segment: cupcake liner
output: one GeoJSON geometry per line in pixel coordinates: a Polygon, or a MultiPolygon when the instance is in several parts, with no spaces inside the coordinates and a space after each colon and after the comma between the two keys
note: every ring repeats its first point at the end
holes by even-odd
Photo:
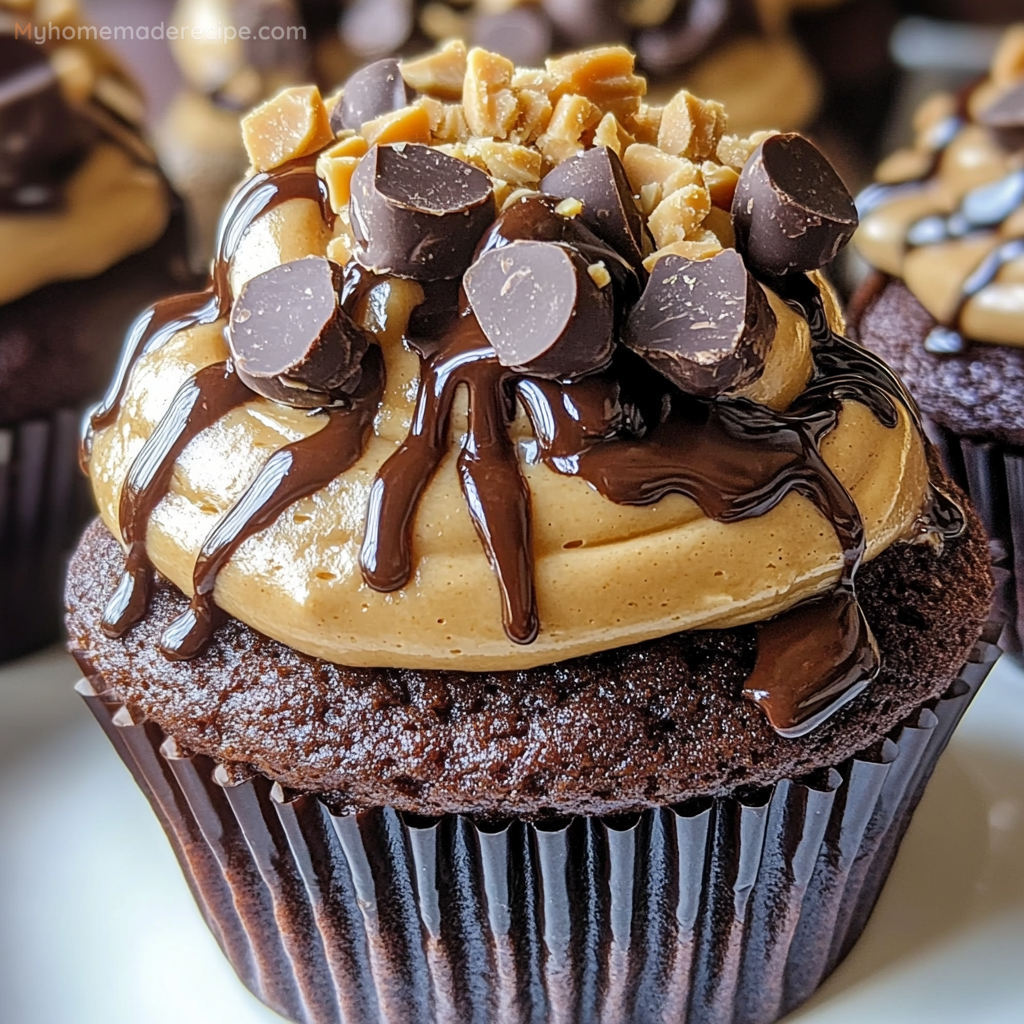
{"type": "Polygon", "coordinates": [[[259,774],[244,775],[184,750],[153,723],[136,719],[81,654],[80,692],[155,809],[210,929],[253,994],[291,1020],[308,1024],[370,1024],[604,1022],[608,1024],[769,1024],[805,1000],[848,952],[869,917],[925,784],[960,717],[999,654],[992,624],[947,692],[919,708],[886,738],[841,765],[769,787],[618,818],[477,822],[463,815],[424,818],[385,807],[337,816],[316,796],[289,792],[259,774]]]}
{"type": "Polygon", "coordinates": [[[1005,624],[1005,630],[1000,642],[1003,649],[1019,660],[1024,656],[1024,449],[992,441],[961,436],[932,422],[928,422],[928,433],[938,449],[949,474],[970,497],[989,535],[996,583],[996,612],[1005,624]]]}
{"type": "Polygon", "coordinates": [[[0,428],[0,660],[10,659],[58,639],[62,635],[63,583],[66,558],[90,515],[91,504],[85,479],[79,470],[77,456],[81,411],[64,409],[44,418],[20,421],[0,428]]]}

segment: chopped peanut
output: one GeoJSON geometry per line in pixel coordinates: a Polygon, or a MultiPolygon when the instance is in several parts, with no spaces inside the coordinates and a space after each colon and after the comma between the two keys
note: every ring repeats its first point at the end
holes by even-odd
{"type": "Polygon", "coordinates": [[[676,255],[693,260],[707,259],[722,251],[723,247],[715,235],[709,231],[704,231],[697,234],[694,238],[672,243],[659,249],[645,258],[643,262],[644,266],[649,272],[653,271],[655,264],[666,255],[676,255]]]}
{"type": "Polygon", "coordinates": [[[641,104],[640,108],[633,114],[625,118],[624,125],[638,142],[656,145],[663,115],[664,108],[660,106],[650,106],[646,104],[641,104]]]}
{"type": "Polygon", "coordinates": [[[1014,25],[1003,33],[992,64],[991,79],[996,85],[1005,86],[1015,84],[1024,74],[1024,25],[1014,25]]]}
{"type": "Polygon", "coordinates": [[[96,76],[94,66],[87,53],[78,46],[63,46],[54,50],[50,57],[52,67],[58,78],[62,92],[67,102],[73,105],[84,103],[91,95],[94,89],[96,76]]]}
{"type": "Polygon", "coordinates": [[[716,148],[715,154],[719,162],[740,172],[756,148],[766,139],[779,133],[775,130],[755,132],[747,138],[730,135],[723,135],[716,148]]]}
{"type": "Polygon", "coordinates": [[[704,161],[701,166],[701,175],[705,186],[710,192],[713,205],[724,210],[730,209],[737,181],[739,176],[737,171],[733,168],[710,161],[704,161]]]}
{"type": "Polygon", "coordinates": [[[599,261],[588,266],[587,269],[588,274],[597,286],[602,289],[611,284],[611,276],[604,262],[599,261]]]}
{"type": "Polygon", "coordinates": [[[579,153],[584,147],[582,136],[587,129],[594,127],[600,118],[600,110],[585,97],[578,95],[563,95],[558,101],[553,112],[546,132],[538,138],[536,145],[545,158],[552,164],[557,164],[579,153]]]}
{"type": "Polygon", "coordinates": [[[731,213],[726,209],[713,205],[704,220],[702,225],[706,230],[714,233],[723,248],[735,248],[736,241],[734,228],[731,213]]]}
{"type": "Polygon", "coordinates": [[[654,182],[642,185],[638,191],[640,209],[645,217],[649,217],[650,215],[660,202],[663,196],[663,190],[661,184],[654,182]]]}
{"type": "Polygon", "coordinates": [[[661,247],[687,239],[703,221],[711,209],[710,197],[707,190],[701,186],[691,184],[678,189],[663,199],[658,205],[648,219],[648,226],[657,245],[661,247]]]}
{"type": "Polygon", "coordinates": [[[685,158],[670,155],[654,146],[642,143],[637,143],[627,148],[623,155],[623,164],[628,178],[634,191],[639,192],[644,185],[654,182],[663,185],[671,180],[673,184],[671,191],[686,184],[699,183],[701,176],[697,165],[685,158]]]}
{"type": "Polygon", "coordinates": [[[658,147],[671,154],[685,156],[696,161],[702,161],[714,155],[726,124],[724,107],[715,101],[700,100],[685,90],[680,90],[665,107],[658,135],[658,147]]]}
{"type": "Polygon", "coordinates": [[[359,160],[368,151],[368,145],[364,137],[353,135],[338,142],[320,153],[317,159],[316,168],[317,175],[327,184],[330,203],[335,213],[340,213],[347,206],[350,196],[350,183],[351,177],[359,160]]]}
{"type": "Polygon", "coordinates": [[[458,142],[450,144],[442,144],[434,147],[446,154],[471,165],[488,174],[488,168],[480,152],[474,147],[466,143],[458,142]]]}
{"type": "Polygon", "coordinates": [[[327,246],[326,253],[327,257],[340,265],[344,266],[351,258],[354,247],[354,240],[346,233],[337,236],[331,239],[327,246]]]}
{"type": "Polygon", "coordinates": [[[427,98],[420,99],[430,116],[432,144],[465,141],[469,139],[470,133],[461,103],[455,103],[447,104],[427,98]]]}
{"type": "Polygon", "coordinates": [[[487,136],[499,139],[506,138],[514,125],[518,111],[517,100],[511,89],[514,66],[510,60],[479,48],[474,48],[469,52],[462,96],[466,119],[473,134],[482,137],[487,136]]]}
{"type": "Polygon", "coordinates": [[[463,84],[467,67],[467,50],[461,39],[455,39],[439,49],[413,60],[403,61],[400,66],[402,77],[410,87],[423,94],[445,100],[462,100],[463,84]]]}
{"type": "Polygon", "coordinates": [[[605,46],[546,60],[546,68],[558,83],[552,95],[554,99],[573,94],[585,97],[605,112],[611,112],[620,117],[636,113],[646,92],[645,78],[634,74],[634,55],[625,46],[605,46]]]}
{"type": "Polygon", "coordinates": [[[555,77],[545,69],[525,68],[516,68],[512,80],[512,87],[515,92],[528,91],[537,92],[549,96],[553,93],[559,84],[555,77]]]}
{"type": "Polygon", "coordinates": [[[428,144],[431,140],[430,119],[428,111],[421,101],[395,111],[391,111],[363,124],[360,130],[362,136],[369,145],[406,142],[428,144]]]}
{"type": "Polygon", "coordinates": [[[612,150],[621,157],[623,150],[634,143],[634,139],[621,125],[613,113],[609,112],[600,121],[594,135],[594,146],[604,146],[612,150]]]}
{"type": "Polygon", "coordinates": [[[527,89],[517,92],[518,113],[515,127],[510,137],[521,144],[533,143],[547,129],[553,110],[552,104],[546,93],[527,89]]]}
{"type": "Polygon", "coordinates": [[[539,182],[541,176],[542,158],[538,150],[506,142],[500,142],[489,139],[471,140],[470,147],[476,149],[482,157],[490,174],[515,186],[531,185],[539,182]]]}
{"type": "Polygon", "coordinates": [[[243,141],[251,163],[255,171],[267,171],[291,160],[316,151],[332,141],[334,137],[329,121],[329,116],[316,86],[304,86],[287,88],[247,114],[241,121],[243,141]]]}
{"type": "Polygon", "coordinates": [[[578,199],[570,197],[562,200],[555,206],[555,213],[567,218],[573,218],[579,216],[583,211],[583,203],[578,199]]]}

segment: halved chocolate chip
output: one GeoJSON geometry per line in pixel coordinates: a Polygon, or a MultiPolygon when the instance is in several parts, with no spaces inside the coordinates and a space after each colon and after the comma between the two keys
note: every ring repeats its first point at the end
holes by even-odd
{"type": "Polygon", "coordinates": [[[73,115],[63,97],[57,76],[46,50],[30,41],[0,33],[0,208],[35,209],[55,204],[60,198],[59,184],[74,167],[89,139],[81,119],[73,115]]]}
{"type": "Polygon", "coordinates": [[[557,212],[561,200],[554,196],[535,194],[519,198],[505,209],[481,240],[476,256],[519,240],[554,242],[564,243],[580,253],[588,265],[603,262],[620,292],[623,303],[631,303],[639,297],[646,274],[641,264],[632,263],[590,229],[580,216],[563,215],[557,212]]]}
{"type": "Polygon", "coordinates": [[[233,304],[228,331],[228,342],[238,375],[246,385],[265,397],[299,408],[314,408],[342,401],[360,382],[361,362],[372,339],[364,329],[355,324],[338,303],[343,268],[323,257],[312,256],[271,268],[247,282],[233,304]]]}
{"type": "Polygon", "coordinates": [[[473,20],[473,44],[506,57],[519,67],[539,67],[552,50],[552,27],[544,13],[538,8],[531,6],[521,6],[496,13],[482,13],[473,20]]]}
{"type": "Polygon", "coordinates": [[[738,247],[754,272],[775,276],[818,269],[832,260],[853,235],[858,223],[857,211],[851,195],[827,159],[807,140],[795,133],[769,137],[753,153],[742,170],[731,206],[738,247]]]}
{"type": "Polygon", "coordinates": [[[355,73],[345,83],[341,101],[336,104],[331,116],[331,128],[336,133],[342,129],[358,130],[361,125],[386,113],[400,109],[409,104],[415,94],[406,84],[400,72],[399,62],[393,58],[386,58],[366,66],[355,73]]]}
{"type": "Polygon", "coordinates": [[[516,241],[509,245],[484,253],[464,275],[464,287],[471,309],[502,364],[529,374],[568,381],[605,367],[611,359],[615,344],[613,295],[609,276],[602,263],[591,265],[571,247],[553,242],[516,241]]]}
{"type": "Polygon", "coordinates": [[[350,210],[353,231],[359,246],[354,257],[370,271],[425,281],[451,279],[460,276],[471,262],[476,244],[495,216],[495,201],[490,178],[478,169],[440,151],[421,144],[398,144],[390,146],[374,146],[362,159],[352,176],[350,210]]]}
{"type": "Polygon", "coordinates": [[[736,250],[727,249],[706,260],[694,261],[670,254],[657,261],[641,299],[630,313],[623,331],[623,341],[685,392],[709,398],[754,382],[760,377],[776,328],[776,318],[761,287],[751,276],[736,250]]]}
{"type": "Polygon", "coordinates": [[[643,222],[633,198],[631,188],[621,161],[614,151],[599,145],[559,164],[541,180],[540,187],[543,192],[562,199],[575,198],[583,204],[581,219],[596,234],[631,262],[638,263],[642,260],[643,222]]]}
{"type": "Polygon", "coordinates": [[[977,118],[978,122],[989,127],[999,129],[1015,129],[1024,128],[1024,82],[1020,82],[1003,93],[979,112],[977,118]]]}

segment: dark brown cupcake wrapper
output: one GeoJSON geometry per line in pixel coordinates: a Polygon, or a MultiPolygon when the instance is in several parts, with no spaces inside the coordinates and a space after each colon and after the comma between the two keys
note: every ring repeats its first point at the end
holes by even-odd
{"type": "Polygon", "coordinates": [[[261,999],[290,1019],[311,1024],[423,1024],[448,1022],[768,1024],[804,1001],[852,947],[870,914],[922,791],[957,722],[999,654],[992,625],[943,697],[926,703],[874,748],[809,778],[619,819],[582,818],[545,822],[477,823],[460,814],[428,819],[383,808],[337,817],[314,795],[290,793],[258,774],[239,781],[210,759],[183,751],[152,722],[137,721],[88,664],[78,688],[160,818],[202,913],[242,980],[261,999]]]}
{"type": "Polygon", "coordinates": [[[930,421],[927,431],[940,452],[948,472],[958,485],[968,493],[989,535],[996,582],[996,612],[1005,624],[1005,631],[1000,642],[1003,649],[1020,659],[1024,654],[1024,449],[988,440],[960,436],[930,421]]]}
{"type": "Polygon", "coordinates": [[[44,418],[27,420],[0,427],[0,660],[9,659],[57,640],[62,634],[63,582],[68,555],[92,510],[86,482],[79,469],[77,452],[81,411],[64,409],[44,418]]]}

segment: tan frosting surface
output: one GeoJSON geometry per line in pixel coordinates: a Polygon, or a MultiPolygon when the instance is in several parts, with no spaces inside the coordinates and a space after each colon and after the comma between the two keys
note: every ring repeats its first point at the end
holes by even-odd
{"type": "Polygon", "coordinates": [[[970,233],[964,237],[918,247],[908,246],[907,233],[914,223],[929,215],[954,213],[969,190],[1000,180],[1024,167],[1024,149],[1000,144],[994,132],[970,119],[986,103],[1021,82],[1024,63],[1010,61],[1011,50],[1021,50],[1024,59],[1024,37],[1011,30],[997,54],[991,77],[974,91],[968,103],[968,119],[939,157],[934,173],[929,174],[933,161],[935,128],[956,110],[952,96],[934,96],[923,105],[915,119],[916,135],[914,145],[891,155],[879,166],[876,177],[884,185],[920,181],[920,187],[892,197],[863,217],[853,242],[872,267],[904,280],[910,290],[939,323],[953,321],[966,336],[981,341],[1024,347],[1024,259],[1016,259],[1002,266],[993,280],[965,302],[957,317],[964,285],[983,259],[1003,242],[1024,235],[1024,204],[992,230],[970,233]]]}
{"type": "Polygon", "coordinates": [[[96,146],[66,186],[64,209],[52,212],[0,216],[0,303],[5,303],[53,281],[96,276],[129,255],[154,243],[165,230],[170,213],[167,190],[156,169],[140,165],[121,148],[109,143],[96,146]]]}
{"type": "MultiPolygon", "coordinates": [[[[367,301],[363,318],[379,338],[387,365],[387,391],[369,443],[357,464],[321,492],[292,506],[272,526],[245,542],[216,581],[216,602],[234,617],[303,652],[343,664],[477,670],[527,668],[694,627],[724,627],[761,620],[835,584],[842,561],[831,525],[803,498],[794,494],[763,517],[725,525],[706,518],[694,502],[675,495],[646,508],[615,505],[579,479],[561,476],[534,460],[534,445],[525,416],[518,417],[515,430],[531,496],[541,636],[527,647],[511,644],[502,629],[497,585],[467,512],[455,472],[456,444],[430,485],[416,517],[413,550],[416,572],[408,587],[389,595],[372,591],[360,579],[359,554],[369,488],[376,471],[409,430],[419,359],[402,345],[401,335],[419,286],[394,281],[377,286],[367,301]]],[[[153,564],[187,594],[199,546],[216,520],[237,498],[272,451],[320,428],[324,419],[256,397],[200,435],[178,459],[171,490],[151,519],[146,545],[153,564]]],[[[824,457],[856,500],[867,529],[869,558],[910,532],[926,494],[928,475],[921,439],[903,411],[896,429],[886,429],[860,404],[845,403],[838,428],[821,445],[824,457]]],[[[136,365],[118,421],[95,437],[90,472],[101,515],[116,536],[119,491],[130,465],[183,381],[198,369],[228,356],[221,324],[184,332],[136,365]]],[[[266,264],[279,262],[281,238],[288,238],[291,259],[326,248],[328,237],[313,228],[314,204],[293,199],[256,224],[237,256],[234,288],[266,264]]],[[[809,371],[806,325],[775,299],[780,326],[756,399],[780,406],[803,387],[809,371]]],[[[456,440],[465,426],[460,414],[452,427],[456,440]]]]}

